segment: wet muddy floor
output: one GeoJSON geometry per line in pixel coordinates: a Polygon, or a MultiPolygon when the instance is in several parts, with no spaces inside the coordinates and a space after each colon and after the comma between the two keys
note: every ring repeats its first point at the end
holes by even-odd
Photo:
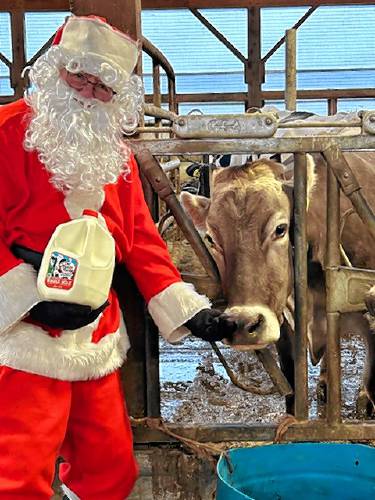
{"type": "MultiPolygon", "coordinates": [[[[284,398],[278,394],[266,395],[257,395],[243,391],[232,384],[215,354],[208,343],[188,338],[180,344],[173,346],[161,341],[160,348],[160,370],[162,415],[166,421],[180,423],[264,423],[273,422],[285,413],[284,398]]],[[[356,401],[361,381],[365,355],[365,346],[360,336],[354,334],[341,340],[342,352],[342,418],[356,418],[356,401]]],[[[272,383],[254,353],[241,353],[217,343],[229,364],[243,383],[256,384],[263,389],[271,387],[272,383]]],[[[189,244],[183,239],[177,239],[174,226],[166,238],[174,262],[180,270],[200,274],[205,272],[189,244]]],[[[313,366],[309,363],[308,371],[309,397],[309,418],[317,418],[321,410],[317,403],[316,390],[319,373],[319,366],[313,366]]]]}
{"type": "MultiPolygon", "coordinates": [[[[178,423],[262,423],[273,422],[285,413],[284,398],[277,394],[267,395],[258,395],[246,392],[234,386],[230,381],[218,359],[207,343],[188,338],[179,345],[172,346],[162,342],[160,346],[160,370],[162,415],[166,421],[178,423]]],[[[353,335],[349,338],[342,339],[342,392],[343,408],[342,413],[344,418],[356,418],[356,400],[361,380],[365,354],[364,345],[360,336],[353,335]]],[[[223,354],[241,382],[254,384],[264,389],[272,386],[270,379],[253,353],[241,353],[219,344],[223,354]]],[[[313,367],[309,362],[309,392],[310,418],[316,418],[319,412],[316,395],[316,387],[319,374],[319,367],[313,367]]]]}

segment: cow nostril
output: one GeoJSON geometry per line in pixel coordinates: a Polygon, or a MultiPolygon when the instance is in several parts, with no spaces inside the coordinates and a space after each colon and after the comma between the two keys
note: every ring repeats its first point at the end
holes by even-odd
{"type": "Polygon", "coordinates": [[[260,314],[259,314],[255,321],[250,324],[248,324],[247,328],[247,332],[252,333],[258,330],[261,325],[263,324],[264,320],[264,316],[260,314]]]}

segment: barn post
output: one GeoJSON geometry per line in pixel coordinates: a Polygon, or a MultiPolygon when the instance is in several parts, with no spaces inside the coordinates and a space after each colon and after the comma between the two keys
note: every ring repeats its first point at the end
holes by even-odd
{"type": "Polygon", "coordinates": [[[262,107],[263,103],[261,90],[261,86],[264,80],[264,65],[261,58],[261,24],[260,7],[251,7],[246,10],[248,10],[248,57],[245,69],[245,81],[248,86],[246,108],[255,107],[262,107]]]}
{"type": "Polygon", "coordinates": [[[18,99],[22,97],[24,92],[25,82],[24,78],[22,78],[22,72],[26,64],[25,43],[25,22],[24,17],[25,13],[23,9],[16,8],[10,12],[11,24],[12,48],[12,57],[13,61],[10,72],[11,86],[14,91],[14,98],[18,99]]]}
{"type": "MultiPolygon", "coordinates": [[[[125,320],[131,345],[127,361],[122,369],[122,373],[128,409],[130,414],[135,417],[152,416],[160,416],[160,403],[158,351],[158,332],[154,324],[147,315],[144,302],[136,288],[133,280],[129,277],[124,269],[120,269],[117,276],[117,289],[125,320]]],[[[128,34],[134,39],[141,39],[141,0],[112,0],[108,3],[101,0],[71,0],[72,10],[75,15],[83,15],[94,14],[106,18],[109,23],[128,34]]],[[[142,61],[140,56],[135,73],[142,75],[142,61]]]]}

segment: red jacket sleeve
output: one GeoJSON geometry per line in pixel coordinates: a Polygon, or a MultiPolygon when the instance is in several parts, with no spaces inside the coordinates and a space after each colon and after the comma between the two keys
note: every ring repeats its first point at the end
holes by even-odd
{"type": "Polygon", "coordinates": [[[36,281],[36,274],[31,265],[25,263],[14,256],[10,250],[8,242],[11,240],[11,232],[7,225],[7,215],[17,204],[16,174],[12,164],[11,143],[11,138],[2,130],[0,130],[0,334],[8,329],[17,322],[24,317],[27,312],[40,300],[37,292],[36,281]]]}
{"type": "Polygon", "coordinates": [[[134,278],[139,289],[148,304],[149,311],[164,338],[172,342],[179,340],[190,332],[182,325],[199,311],[210,306],[209,299],[197,293],[191,284],[183,282],[179,273],[172,261],[165,243],[160,236],[145,201],[137,164],[132,156],[129,163],[131,173],[122,182],[119,194],[121,199],[124,224],[124,232],[127,236],[122,255],[122,260],[134,278]]]}
{"type": "Polygon", "coordinates": [[[154,296],[172,284],[181,281],[180,274],[174,265],[169,254],[166,244],[160,236],[145,201],[137,165],[134,157],[131,157],[129,164],[132,171],[123,182],[128,185],[125,187],[131,192],[131,196],[124,197],[124,204],[123,209],[125,218],[130,226],[129,216],[132,211],[133,218],[133,227],[129,239],[129,251],[124,254],[124,261],[127,268],[134,278],[140,291],[147,302],[154,296]]]}

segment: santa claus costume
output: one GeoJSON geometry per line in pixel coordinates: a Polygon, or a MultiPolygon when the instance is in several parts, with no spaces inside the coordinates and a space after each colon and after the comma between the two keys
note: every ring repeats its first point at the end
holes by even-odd
{"type": "Polygon", "coordinates": [[[30,74],[32,89],[27,98],[2,107],[0,113],[0,406],[0,500],[48,500],[53,493],[51,487],[56,457],[60,455],[66,460],[59,469],[65,493],[71,499],[122,500],[129,495],[137,476],[137,466],[133,455],[131,431],[120,387],[118,370],[125,359],[129,344],[115,291],[110,292],[109,305],[94,322],[78,329],[56,332],[30,319],[27,312],[41,301],[36,286],[36,272],[31,265],[14,256],[11,249],[16,244],[42,253],[57,226],[81,215],[83,209],[96,209],[104,219],[116,242],[116,260],[126,265],[147,303],[150,313],[164,338],[173,342],[189,334],[183,324],[201,310],[210,306],[208,299],[197,294],[192,286],[182,282],[156,229],[144,200],[136,162],[122,139],[123,132],[135,128],[143,91],[138,77],[131,76],[138,57],[138,44],[96,17],[70,17],[59,34],[55,44],[35,63],[30,74]],[[110,103],[83,99],[59,77],[63,68],[73,73],[84,72],[97,77],[115,92],[110,103]]]}

